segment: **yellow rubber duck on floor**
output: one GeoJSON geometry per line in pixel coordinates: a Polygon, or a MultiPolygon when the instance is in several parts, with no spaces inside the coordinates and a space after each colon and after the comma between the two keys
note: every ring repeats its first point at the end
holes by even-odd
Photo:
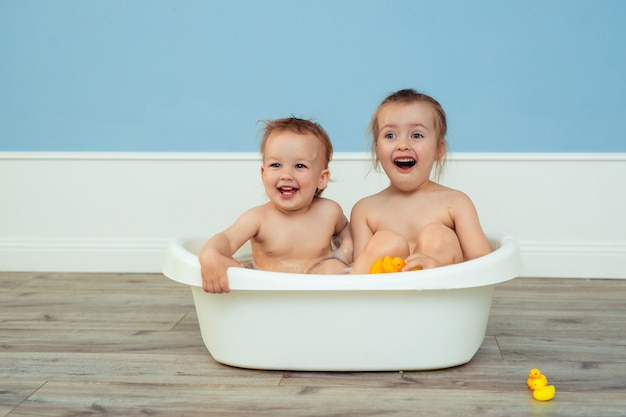
{"type": "Polygon", "coordinates": [[[548,385],[548,381],[546,376],[542,374],[540,370],[536,368],[534,368],[529,371],[529,376],[527,380],[527,382],[529,389],[533,389],[532,385],[535,380],[540,379],[544,382],[545,385],[548,385]]]}
{"type": "Polygon", "coordinates": [[[556,389],[554,385],[548,385],[548,381],[546,376],[541,373],[539,369],[534,368],[530,370],[529,375],[527,382],[528,387],[533,391],[533,398],[538,401],[548,401],[554,398],[556,393],[556,389]]]}

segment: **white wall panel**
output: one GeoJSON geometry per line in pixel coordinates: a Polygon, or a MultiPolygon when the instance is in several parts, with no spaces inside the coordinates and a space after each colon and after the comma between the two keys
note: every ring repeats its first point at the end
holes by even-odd
{"type": "MultiPolygon", "coordinates": [[[[167,240],[178,234],[211,234],[229,225],[246,209],[265,200],[259,172],[260,160],[256,154],[236,153],[10,153],[0,153],[0,270],[53,271],[158,272],[167,240]]],[[[443,183],[466,192],[476,204],[485,232],[513,235],[521,244],[526,276],[549,277],[626,278],[626,193],[617,185],[626,181],[626,154],[468,154],[451,154],[443,183]]],[[[331,165],[332,181],[323,196],[339,201],[349,217],[349,210],[358,199],[381,189],[387,184],[386,177],[370,169],[369,155],[362,153],[337,153],[331,165]]]]}

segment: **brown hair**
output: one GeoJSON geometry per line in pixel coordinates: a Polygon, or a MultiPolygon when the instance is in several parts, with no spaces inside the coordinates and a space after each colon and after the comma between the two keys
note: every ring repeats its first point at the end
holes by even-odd
{"type": "MultiPolygon", "coordinates": [[[[325,168],[327,169],[333,154],[333,147],[330,139],[324,128],[319,124],[311,120],[297,118],[293,117],[270,120],[263,120],[263,135],[260,146],[260,152],[264,157],[265,147],[268,139],[273,133],[286,131],[295,133],[301,135],[310,134],[316,137],[323,145],[325,152],[325,168]]],[[[316,198],[320,196],[323,190],[318,189],[315,194],[316,198]]]]}
{"type": "Polygon", "coordinates": [[[435,166],[435,178],[439,179],[446,161],[446,152],[448,145],[446,141],[447,127],[447,121],[445,112],[439,102],[430,96],[420,93],[413,89],[402,89],[391,94],[384,99],[377,108],[372,117],[368,130],[372,137],[372,153],[374,168],[378,169],[379,164],[376,154],[376,148],[377,138],[379,133],[378,116],[382,108],[388,104],[401,104],[426,103],[431,105],[435,113],[435,128],[438,134],[437,150],[441,150],[440,146],[443,146],[443,152],[441,157],[437,159],[435,166]]]}

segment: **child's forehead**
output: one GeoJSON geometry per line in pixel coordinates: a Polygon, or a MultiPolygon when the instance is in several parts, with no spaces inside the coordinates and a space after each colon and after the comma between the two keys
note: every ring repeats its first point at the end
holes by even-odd
{"type": "Polygon", "coordinates": [[[288,130],[284,130],[271,133],[267,138],[264,151],[264,157],[279,155],[291,155],[296,156],[309,155],[313,157],[323,153],[324,149],[324,145],[319,138],[310,133],[301,133],[288,130]]]}
{"type": "Polygon", "coordinates": [[[279,144],[282,146],[289,144],[305,146],[307,145],[318,148],[323,148],[324,146],[322,142],[318,137],[311,133],[305,132],[302,133],[289,130],[279,130],[271,133],[267,138],[265,147],[279,144]]]}
{"type": "Polygon", "coordinates": [[[435,127],[435,122],[436,112],[432,104],[423,102],[412,102],[408,103],[386,103],[381,107],[377,117],[379,124],[381,127],[387,124],[403,124],[412,123],[427,124],[431,127],[435,127]]]}

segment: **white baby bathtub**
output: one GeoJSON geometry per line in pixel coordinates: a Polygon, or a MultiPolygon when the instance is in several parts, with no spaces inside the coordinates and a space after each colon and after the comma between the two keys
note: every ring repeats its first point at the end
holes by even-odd
{"type": "Polygon", "coordinates": [[[197,254],[208,237],[182,237],[170,241],[163,264],[163,273],[171,279],[191,286],[203,342],[215,360],[232,366],[260,369],[328,371],[376,371],[437,369],[459,365],[470,361],[483,342],[495,284],[515,278],[521,274],[521,263],[518,245],[511,237],[488,235],[494,252],[484,257],[454,265],[421,271],[370,275],[313,275],[280,273],[231,267],[228,271],[231,292],[227,294],[208,294],[203,291],[197,254]]]}

